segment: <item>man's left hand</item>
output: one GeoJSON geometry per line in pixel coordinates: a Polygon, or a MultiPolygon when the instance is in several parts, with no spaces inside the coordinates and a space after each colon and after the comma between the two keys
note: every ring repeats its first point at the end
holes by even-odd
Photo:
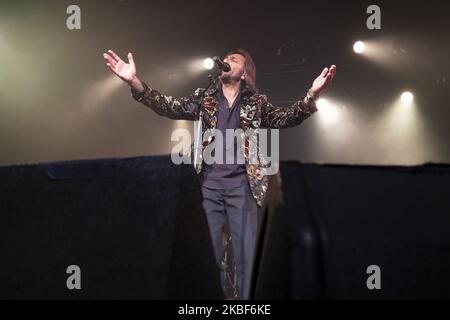
{"type": "Polygon", "coordinates": [[[330,84],[336,73],[336,65],[333,65],[329,68],[324,68],[322,72],[314,81],[312,86],[310,90],[311,93],[314,97],[318,97],[322,91],[323,90],[330,84]]]}

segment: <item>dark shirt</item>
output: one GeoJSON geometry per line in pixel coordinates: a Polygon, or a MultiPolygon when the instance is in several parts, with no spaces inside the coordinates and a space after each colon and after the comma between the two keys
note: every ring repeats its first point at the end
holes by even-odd
{"type": "MultiPolygon", "coordinates": [[[[227,189],[241,186],[247,182],[246,169],[245,164],[238,164],[238,152],[242,152],[240,148],[240,140],[239,136],[227,141],[226,136],[226,129],[240,129],[240,103],[242,91],[237,96],[231,108],[229,106],[228,101],[223,94],[221,88],[217,92],[219,103],[219,109],[216,129],[221,131],[223,138],[223,159],[222,164],[214,163],[210,165],[205,163],[205,167],[203,173],[203,185],[209,188],[216,189],[227,189]],[[233,150],[234,160],[233,164],[226,164],[226,153],[230,154],[233,150]]],[[[243,160],[243,155],[239,157],[243,160]]]]}

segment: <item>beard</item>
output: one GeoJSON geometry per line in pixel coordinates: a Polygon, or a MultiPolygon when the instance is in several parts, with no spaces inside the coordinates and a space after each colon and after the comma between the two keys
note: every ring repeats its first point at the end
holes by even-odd
{"type": "Polygon", "coordinates": [[[223,71],[219,78],[222,83],[227,84],[237,82],[240,80],[240,77],[235,76],[234,77],[232,73],[229,72],[225,73],[223,71]]]}
{"type": "Polygon", "coordinates": [[[227,84],[232,82],[232,78],[230,74],[226,73],[223,73],[220,75],[220,79],[222,82],[227,84]]]}

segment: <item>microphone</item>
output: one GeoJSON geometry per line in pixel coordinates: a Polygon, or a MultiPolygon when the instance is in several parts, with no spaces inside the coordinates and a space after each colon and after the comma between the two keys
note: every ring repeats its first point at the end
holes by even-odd
{"type": "Polygon", "coordinates": [[[222,61],[219,57],[215,56],[214,58],[213,56],[213,61],[217,64],[218,68],[224,72],[227,72],[231,70],[231,68],[229,64],[225,62],[222,61]]]}

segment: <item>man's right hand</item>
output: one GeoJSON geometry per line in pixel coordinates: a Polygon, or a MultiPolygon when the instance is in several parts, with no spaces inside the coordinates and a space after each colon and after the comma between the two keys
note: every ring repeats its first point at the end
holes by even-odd
{"type": "Polygon", "coordinates": [[[128,84],[136,91],[143,91],[144,88],[141,82],[137,77],[136,73],[136,69],[132,53],[128,53],[128,63],[125,63],[116,53],[111,50],[108,50],[108,53],[104,53],[103,56],[106,61],[106,65],[111,71],[128,84]]]}

